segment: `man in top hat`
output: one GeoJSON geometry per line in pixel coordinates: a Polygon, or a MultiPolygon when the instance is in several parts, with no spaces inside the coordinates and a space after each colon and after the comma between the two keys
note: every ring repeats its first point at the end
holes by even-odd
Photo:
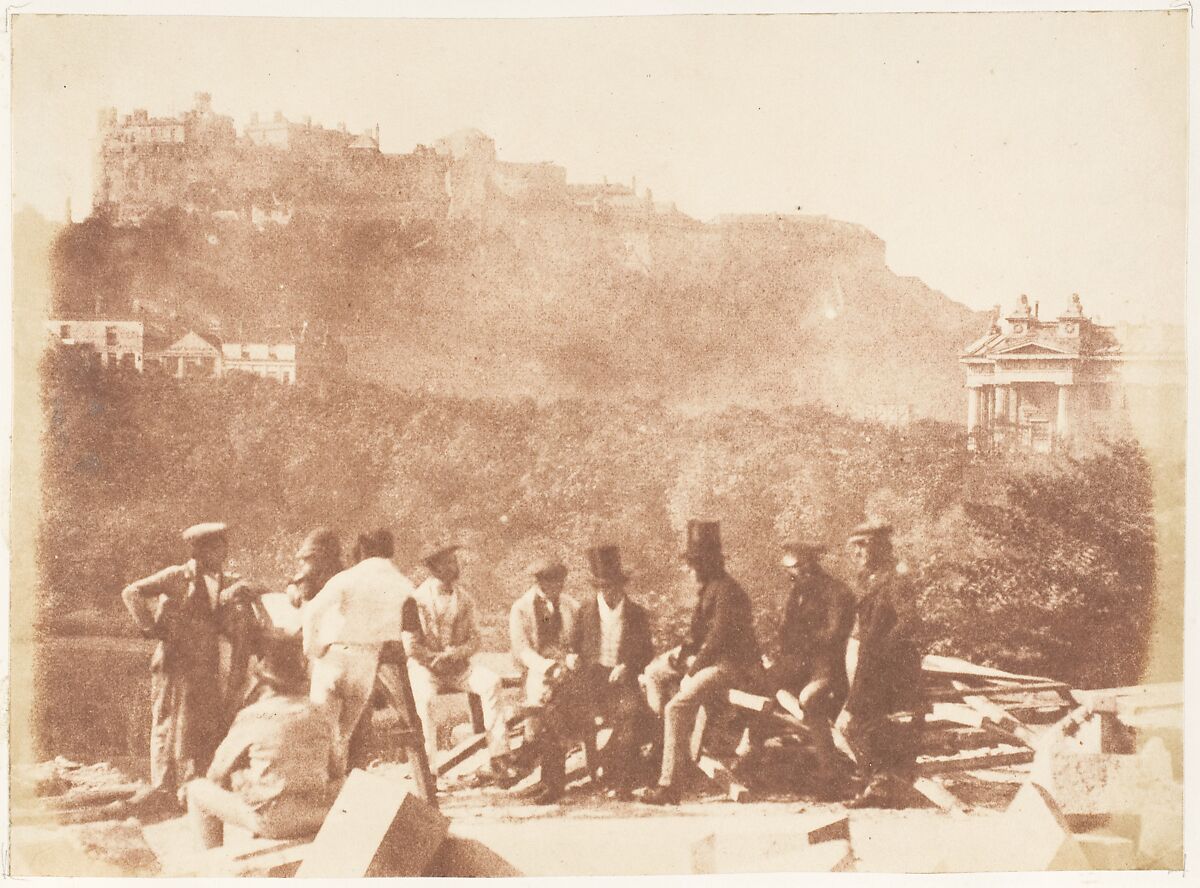
{"type": "Polygon", "coordinates": [[[813,743],[822,782],[830,789],[841,770],[842,759],[833,742],[832,726],[847,696],[846,647],[855,619],[856,600],[847,587],[824,571],[820,563],[824,545],[806,541],[791,541],[783,545],[781,564],[789,579],[789,592],[779,633],[777,651],[767,670],[768,687],[787,696],[803,717],[813,743]]]}
{"type": "Polygon", "coordinates": [[[257,836],[279,839],[314,834],[324,819],[340,786],[331,725],[322,710],[308,699],[306,667],[299,649],[273,648],[255,667],[257,682],[250,702],[241,710],[216,751],[206,776],[191,782],[186,786],[188,811],[199,843],[205,849],[222,845],[225,824],[237,825],[257,836]]]}
{"type": "Polygon", "coordinates": [[[848,538],[857,568],[856,583],[859,598],[854,635],[857,639],[857,650],[849,692],[841,722],[843,734],[855,756],[865,787],[851,805],[857,807],[897,805],[911,782],[916,743],[925,706],[921,686],[921,654],[917,637],[917,622],[911,585],[898,571],[891,543],[892,526],[871,521],[856,528],[848,538]]]}
{"type": "Polygon", "coordinates": [[[542,772],[542,784],[534,800],[539,803],[550,803],[561,797],[565,787],[565,757],[567,752],[563,725],[555,715],[577,705],[578,683],[573,679],[580,660],[574,649],[577,609],[573,600],[562,595],[568,568],[555,559],[538,559],[527,568],[534,584],[511,606],[509,624],[511,652],[519,667],[525,671],[526,705],[533,710],[526,720],[526,742],[539,756],[542,772]],[[547,691],[550,684],[555,684],[556,706],[547,711],[547,691]]]}
{"type": "Polygon", "coordinates": [[[500,701],[500,679],[494,672],[471,660],[481,645],[474,599],[459,581],[461,570],[457,553],[460,547],[448,542],[425,547],[420,558],[431,575],[415,591],[415,618],[402,628],[408,670],[417,712],[421,720],[427,754],[432,768],[436,771],[437,729],[432,710],[433,698],[438,694],[469,692],[478,695],[481,703],[493,776],[502,783],[508,779],[506,722],[500,701]]]}
{"type": "Polygon", "coordinates": [[[588,700],[604,717],[612,731],[604,756],[604,773],[608,796],[630,800],[636,774],[634,763],[637,754],[636,733],[638,718],[646,707],[637,682],[654,655],[647,610],[628,597],[626,588],[630,576],[622,569],[619,547],[603,544],[587,550],[590,579],[597,593],[585,599],[579,609],[575,642],[581,670],[589,688],[588,700]]]}
{"type": "Polygon", "coordinates": [[[122,593],[124,604],[145,636],[159,641],[152,660],[151,788],[136,803],[172,807],[181,802],[183,784],[205,771],[244,694],[255,623],[250,601],[253,596],[249,584],[223,572],[227,553],[227,525],[212,522],[194,525],[181,534],[189,549],[189,560],[126,586],[122,593]],[[221,639],[230,645],[228,667],[222,669],[221,639]]]}
{"type": "Polygon", "coordinates": [[[647,672],[647,697],[650,705],[664,717],[662,768],[658,784],[642,797],[650,804],[679,804],[681,796],[681,782],[690,761],[689,748],[697,711],[703,704],[721,701],[736,682],[745,678],[757,668],[760,657],[754,633],[751,601],[739,584],[726,573],[718,522],[688,521],[684,559],[697,585],[697,598],[687,640],[679,649],[653,662],[647,672]]]}
{"type": "Polygon", "coordinates": [[[347,767],[351,739],[374,689],[381,653],[387,643],[401,643],[401,613],[415,591],[412,582],[392,563],[393,539],[386,529],[360,535],[355,548],[357,563],[331,577],[302,611],[303,650],[311,662],[311,699],[325,710],[334,729],[335,749],[342,772],[347,767]]]}

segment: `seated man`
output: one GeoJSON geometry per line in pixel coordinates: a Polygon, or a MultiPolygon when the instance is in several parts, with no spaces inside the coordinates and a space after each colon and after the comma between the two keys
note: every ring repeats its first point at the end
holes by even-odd
{"type": "Polygon", "coordinates": [[[843,759],[833,742],[832,726],[846,698],[848,685],[845,663],[847,642],[854,624],[856,600],[847,587],[824,571],[818,561],[824,546],[805,542],[788,542],[783,547],[782,565],[790,578],[790,589],[778,638],[778,647],[774,660],[768,661],[767,682],[771,692],[780,692],[787,709],[801,716],[808,728],[819,770],[816,776],[823,791],[836,794],[843,759]]]}
{"type": "Polygon", "coordinates": [[[658,784],[641,798],[648,804],[680,804],[681,783],[690,762],[690,741],[699,707],[725,698],[729,689],[752,675],[759,662],[750,599],[737,582],[726,573],[717,522],[689,521],[684,558],[696,582],[697,597],[687,641],[677,650],[655,660],[646,671],[646,689],[649,705],[663,717],[662,766],[658,784]]]}
{"type": "Polygon", "coordinates": [[[431,576],[418,587],[414,595],[415,608],[410,609],[402,633],[413,697],[421,721],[426,749],[431,768],[436,775],[437,728],[432,709],[433,698],[438,694],[468,692],[478,695],[481,703],[493,778],[502,785],[510,782],[511,776],[506,760],[508,752],[506,722],[500,700],[500,679],[494,672],[471,661],[480,644],[473,597],[458,582],[460,570],[456,546],[447,544],[429,547],[421,556],[431,576]]]}
{"type": "Polygon", "coordinates": [[[566,567],[554,560],[538,560],[527,569],[534,581],[533,586],[512,605],[509,623],[511,649],[518,666],[525,671],[526,705],[536,709],[526,721],[526,742],[539,756],[542,772],[542,783],[534,802],[547,804],[560,798],[565,788],[565,758],[567,752],[562,722],[571,721],[570,710],[577,698],[575,675],[579,658],[572,650],[575,631],[576,607],[572,600],[561,595],[567,573],[566,567]],[[550,684],[554,685],[555,706],[548,708],[550,684]]]}
{"type": "Polygon", "coordinates": [[[587,702],[604,716],[612,731],[604,756],[604,777],[609,798],[631,799],[636,777],[637,731],[640,714],[648,711],[639,689],[639,678],[654,654],[647,611],[627,596],[626,587],[629,577],[622,569],[619,549],[615,546],[598,546],[587,551],[591,580],[598,593],[584,602],[579,611],[575,649],[580,659],[580,669],[588,688],[587,702]]]}
{"type": "Polygon", "coordinates": [[[238,713],[229,732],[216,751],[206,777],[192,781],[186,786],[187,804],[199,842],[206,849],[221,846],[226,822],[267,838],[291,838],[315,833],[324,819],[341,783],[334,775],[337,767],[332,727],[323,710],[308,700],[305,665],[302,659],[278,647],[256,665],[257,685],[251,693],[251,702],[238,713]]]}

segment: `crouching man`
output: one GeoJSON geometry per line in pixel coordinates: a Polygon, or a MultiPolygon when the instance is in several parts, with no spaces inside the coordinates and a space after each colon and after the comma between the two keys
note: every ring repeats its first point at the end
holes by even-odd
{"type": "Polygon", "coordinates": [[[249,698],[251,702],[238,713],[229,732],[217,749],[206,777],[189,782],[186,789],[188,811],[199,843],[205,850],[222,845],[225,824],[231,824],[262,837],[282,839],[313,834],[324,820],[339,787],[333,728],[324,711],[309,700],[304,659],[281,648],[259,661],[256,670],[257,683],[249,698]]]}

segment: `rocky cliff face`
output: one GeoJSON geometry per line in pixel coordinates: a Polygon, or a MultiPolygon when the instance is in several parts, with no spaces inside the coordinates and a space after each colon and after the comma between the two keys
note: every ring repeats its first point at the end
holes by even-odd
{"type": "Polygon", "coordinates": [[[54,248],[56,311],[64,315],[94,310],[99,291],[104,312],[126,315],[134,301],[190,319],[219,319],[226,330],[243,323],[293,326],[317,319],[334,324],[349,346],[351,368],[360,377],[451,393],[508,397],[654,398],[701,407],[820,401],[856,415],[879,413],[957,419],[962,390],[957,354],[987,320],[913,278],[896,277],[887,267],[884,243],[864,228],[819,217],[731,217],[707,225],[682,217],[513,201],[488,188],[486,220],[441,217],[407,220],[361,218],[354,212],[294,215],[288,226],[255,227],[169,212],[147,220],[140,228],[116,228],[97,218],[65,230],[54,248]]]}

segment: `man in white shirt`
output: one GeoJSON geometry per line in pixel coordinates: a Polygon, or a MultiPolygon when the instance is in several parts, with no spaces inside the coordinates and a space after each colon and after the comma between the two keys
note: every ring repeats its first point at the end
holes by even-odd
{"type": "Polygon", "coordinates": [[[573,715],[571,708],[578,702],[576,670],[580,659],[574,650],[576,607],[574,601],[561,595],[567,573],[566,567],[554,559],[540,559],[527,569],[535,583],[512,605],[509,622],[511,651],[515,660],[526,672],[526,705],[532,709],[526,723],[526,743],[536,751],[542,767],[542,786],[535,800],[540,803],[550,803],[561,797],[565,787],[565,730],[573,715]],[[562,670],[564,676],[556,680],[554,706],[548,708],[546,677],[562,670]]]}
{"type": "Polygon", "coordinates": [[[311,700],[325,709],[334,728],[337,759],[344,771],[347,763],[351,736],[367,705],[375,684],[380,654],[386,642],[401,642],[401,614],[405,603],[415,591],[411,582],[392,562],[393,544],[391,534],[382,530],[360,536],[356,550],[358,561],[355,565],[333,576],[303,610],[303,649],[311,661],[311,700]]]}
{"type": "Polygon", "coordinates": [[[500,701],[500,679],[493,671],[471,661],[481,645],[473,598],[459,582],[461,570],[456,545],[444,543],[428,547],[422,554],[422,560],[431,575],[415,592],[416,620],[402,628],[410,681],[431,767],[436,773],[437,753],[437,726],[432,713],[433,698],[439,694],[467,692],[476,694],[481,702],[493,778],[503,784],[509,780],[506,721],[500,701]]]}

